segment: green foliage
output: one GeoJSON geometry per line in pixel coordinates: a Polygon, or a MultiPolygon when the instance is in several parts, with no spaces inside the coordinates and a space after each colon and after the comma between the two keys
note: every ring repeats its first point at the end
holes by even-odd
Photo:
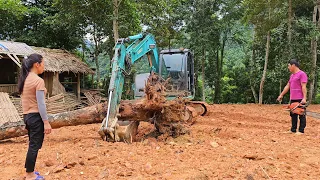
{"type": "MultiPolygon", "coordinates": [[[[250,103],[255,102],[253,91],[258,95],[266,51],[266,32],[271,31],[271,39],[268,68],[264,91],[264,103],[274,103],[280,91],[286,84],[290,75],[287,69],[287,61],[294,56],[300,60],[302,69],[310,75],[311,69],[311,53],[310,42],[312,38],[320,36],[320,31],[312,22],[312,16],[314,4],[314,0],[292,0],[293,17],[292,28],[292,43],[288,45],[288,1],[278,0],[138,0],[121,0],[118,20],[120,37],[125,37],[139,33],[145,29],[156,37],[157,44],[160,49],[185,47],[192,50],[195,56],[196,92],[196,100],[202,100],[202,93],[205,93],[206,101],[210,103],[250,103]],[[293,48],[292,57],[289,57],[289,46],[293,48]],[[202,62],[204,66],[204,83],[202,79],[202,62]]],[[[39,0],[35,1],[25,0],[0,0],[0,19],[2,23],[0,30],[0,39],[14,40],[25,42],[30,45],[73,50],[77,50],[80,57],[92,67],[98,67],[98,73],[94,78],[94,87],[99,86],[107,91],[110,74],[110,61],[113,56],[114,39],[113,34],[113,9],[113,0],[39,0]]],[[[133,98],[132,84],[134,73],[149,65],[142,60],[132,68],[133,74],[126,79],[123,98],[133,98]]],[[[90,76],[86,80],[86,87],[92,87],[92,80],[90,76]]],[[[316,97],[316,103],[320,103],[319,93],[316,97]]],[[[284,96],[284,102],[288,102],[289,96],[284,96]]]]}
{"type": "Polygon", "coordinates": [[[279,0],[244,0],[243,4],[246,10],[244,17],[244,20],[248,23],[253,24],[256,26],[258,36],[262,36],[266,35],[268,31],[278,27],[282,20],[286,18],[286,14],[287,14],[285,3],[287,1],[279,0]]]}
{"type": "Polygon", "coordinates": [[[9,40],[15,38],[19,33],[23,27],[22,25],[23,19],[23,18],[27,13],[28,9],[19,1],[21,0],[0,0],[0,21],[3,23],[0,27],[0,39],[7,39],[9,40]]]}
{"type": "Polygon", "coordinates": [[[320,94],[317,94],[315,98],[314,104],[315,103],[316,104],[320,104],[320,94]]]}

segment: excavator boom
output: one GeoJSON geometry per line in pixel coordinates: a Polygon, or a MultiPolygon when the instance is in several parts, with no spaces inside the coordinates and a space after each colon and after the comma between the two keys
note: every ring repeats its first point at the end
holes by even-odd
{"type": "Polygon", "coordinates": [[[130,74],[131,65],[132,65],[138,60],[145,55],[149,56],[148,57],[150,68],[150,72],[159,72],[159,65],[158,52],[155,40],[152,34],[139,34],[134,36],[130,36],[127,38],[119,39],[115,47],[115,51],[114,56],[112,60],[112,72],[109,87],[108,94],[108,108],[107,115],[104,119],[100,128],[99,133],[102,138],[106,140],[120,141],[122,139],[117,132],[117,126],[118,120],[117,115],[119,111],[119,107],[123,90],[125,76],[130,74]],[[125,43],[132,42],[129,46],[126,47],[125,43]]]}
{"type": "MultiPolygon", "coordinates": [[[[148,73],[137,73],[135,80],[135,98],[144,97],[144,92],[145,82],[156,73],[160,79],[167,79],[168,75],[170,82],[168,87],[165,87],[167,96],[166,99],[174,99],[177,97],[181,97],[190,100],[194,99],[195,89],[194,62],[193,55],[189,49],[171,49],[161,51],[159,56],[155,38],[150,34],[139,34],[131,37],[119,39],[116,44],[115,49],[114,56],[112,60],[112,72],[108,92],[108,107],[107,114],[102,123],[99,132],[100,136],[107,141],[119,141],[132,142],[132,137],[138,128],[139,122],[132,121],[132,119],[123,119],[119,114],[120,105],[122,92],[123,92],[124,78],[131,73],[131,66],[146,55],[148,60],[149,68],[148,73]]],[[[199,115],[205,115],[207,111],[206,104],[202,102],[189,101],[184,104],[184,109],[181,117],[182,121],[193,122],[192,117],[195,117],[199,115]]],[[[141,67],[145,68],[143,62],[141,67]]]]}

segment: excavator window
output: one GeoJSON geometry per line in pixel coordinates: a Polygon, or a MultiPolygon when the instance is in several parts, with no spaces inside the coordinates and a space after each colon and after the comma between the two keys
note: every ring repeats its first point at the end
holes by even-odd
{"type": "Polygon", "coordinates": [[[176,54],[163,54],[163,56],[162,56],[166,66],[168,70],[168,71],[173,72],[173,71],[178,72],[183,70],[183,58],[184,54],[178,53],[176,54]]]}
{"type": "Polygon", "coordinates": [[[185,88],[185,73],[186,75],[185,68],[185,54],[183,53],[165,53],[167,54],[162,54],[162,58],[159,60],[163,59],[164,62],[170,78],[171,78],[172,84],[172,89],[173,91],[188,90],[186,89],[185,88]]]}

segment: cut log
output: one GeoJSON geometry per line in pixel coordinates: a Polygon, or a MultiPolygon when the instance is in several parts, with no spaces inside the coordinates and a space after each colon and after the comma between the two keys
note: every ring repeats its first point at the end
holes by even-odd
{"type": "MultiPolygon", "coordinates": [[[[48,115],[49,121],[53,129],[59,128],[65,126],[72,126],[89,124],[96,123],[101,123],[107,112],[107,105],[106,103],[102,103],[97,105],[88,107],[81,109],[52,115],[48,115]]],[[[25,125],[23,121],[19,121],[17,122],[10,122],[3,124],[0,128],[0,140],[21,136],[27,134],[27,132],[25,129],[25,125]]]]}
{"type": "MultiPolygon", "coordinates": [[[[101,123],[106,116],[107,112],[107,102],[103,103],[81,109],[50,115],[48,115],[49,121],[53,129],[54,129],[66,126],[72,126],[89,124],[96,123],[101,123]]],[[[146,106],[145,98],[140,100],[136,100],[122,101],[120,107],[119,117],[119,121],[152,121],[156,114],[160,115],[164,107],[164,104],[159,103],[151,105],[148,102],[146,106]]],[[[25,129],[25,125],[23,121],[19,121],[17,122],[8,122],[3,124],[0,128],[0,140],[21,136],[27,134],[27,132],[25,129]]],[[[171,116],[171,121],[176,121],[180,116],[171,116]]],[[[169,107],[173,105],[165,104],[166,107],[169,107]]]]}

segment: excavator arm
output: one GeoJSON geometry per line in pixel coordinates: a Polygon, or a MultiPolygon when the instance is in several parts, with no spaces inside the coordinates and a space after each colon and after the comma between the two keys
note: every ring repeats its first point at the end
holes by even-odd
{"type": "Polygon", "coordinates": [[[104,139],[110,141],[120,141],[121,137],[117,131],[117,127],[119,127],[118,120],[117,116],[119,111],[119,106],[121,101],[121,97],[123,90],[125,76],[130,74],[131,65],[132,65],[142,57],[145,55],[147,55],[150,67],[150,72],[152,71],[158,73],[159,71],[159,59],[158,52],[155,40],[152,34],[139,34],[134,36],[130,36],[126,38],[119,39],[116,44],[115,49],[114,56],[112,60],[112,72],[109,86],[108,95],[109,93],[108,102],[108,108],[107,115],[104,119],[101,125],[99,132],[100,136],[104,139]],[[133,42],[128,46],[124,44],[129,42],[133,42]]]}

